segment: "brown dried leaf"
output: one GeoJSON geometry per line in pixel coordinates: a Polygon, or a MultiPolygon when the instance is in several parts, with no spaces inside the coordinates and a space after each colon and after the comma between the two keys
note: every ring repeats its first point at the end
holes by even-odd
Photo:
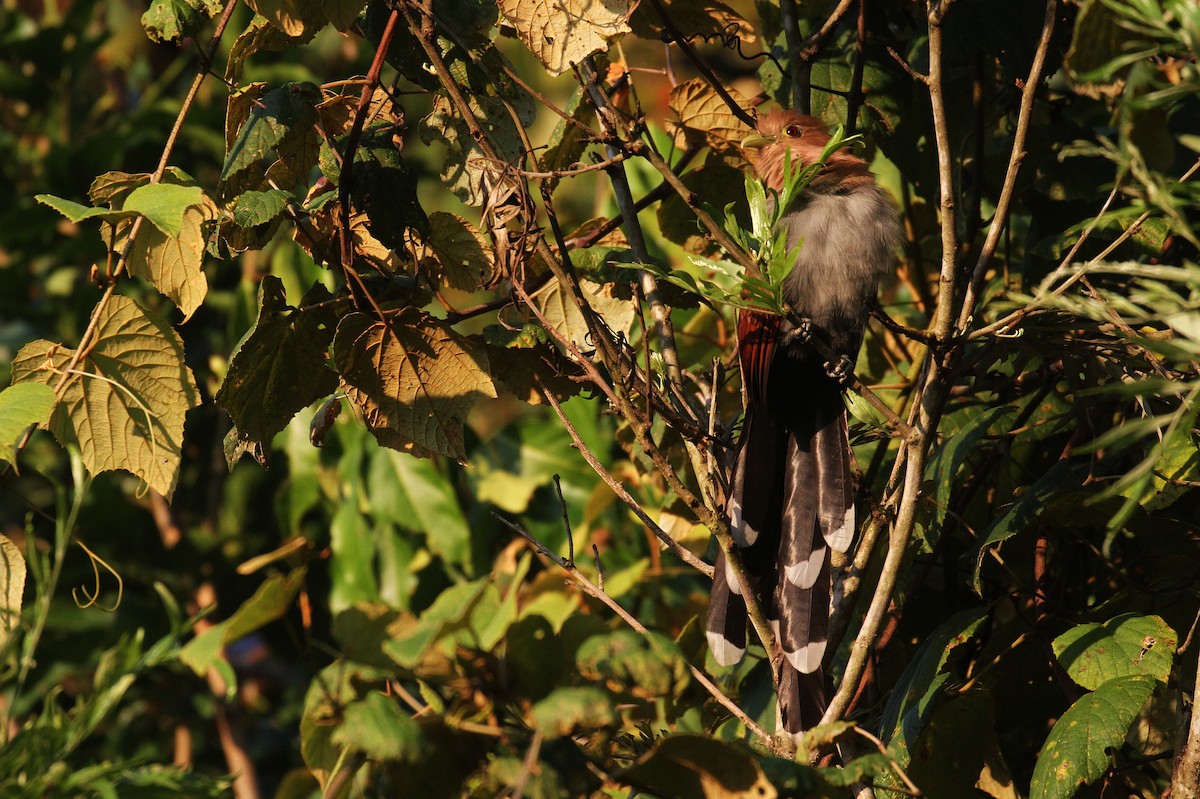
{"type": "Polygon", "coordinates": [[[479,230],[466,219],[457,215],[443,212],[436,212],[430,215],[430,234],[425,243],[445,283],[452,288],[467,291],[477,291],[493,268],[493,256],[487,240],[479,230]]]}
{"type": "Polygon", "coordinates": [[[543,64],[552,76],[558,76],[597,51],[605,51],[610,41],[630,31],[628,20],[632,4],[630,0],[499,0],[500,11],[516,30],[518,36],[543,64]]]}
{"type": "MultiPolygon", "coordinates": [[[[675,132],[676,146],[683,147],[690,145],[697,146],[705,144],[719,151],[734,148],[753,131],[734,114],[727,104],[706,80],[695,78],[678,85],[671,90],[669,97],[669,106],[679,119],[675,132]]],[[[729,89],[729,93],[735,102],[744,109],[750,108],[749,100],[733,89],[729,89]]]]}
{"type": "Polygon", "coordinates": [[[462,425],[477,400],[498,396],[490,375],[486,351],[418,309],[410,308],[393,317],[389,326],[358,312],[342,318],[334,339],[334,358],[348,396],[377,440],[385,446],[424,458],[438,454],[462,460],[465,456],[462,425]]]}

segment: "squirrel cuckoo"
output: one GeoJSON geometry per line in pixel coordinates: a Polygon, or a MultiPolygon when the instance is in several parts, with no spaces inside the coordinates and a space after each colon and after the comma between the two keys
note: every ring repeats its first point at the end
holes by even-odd
{"type": "MultiPolygon", "coordinates": [[[[894,205],[869,174],[866,162],[840,149],[782,216],[788,249],[800,245],[794,267],[784,281],[785,298],[812,328],[798,331],[786,318],[741,310],[736,329],[747,412],[734,462],[727,513],[733,538],[741,553],[749,583],[775,633],[778,650],[771,658],[778,671],[778,718],[781,728],[794,735],[818,723],[825,708],[822,668],[830,610],[830,549],[846,552],[856,532],[850,444],[841,381],[860,348],[870,302],[875,299],[880,278],[890,271],[900,229],[894,205]],[[830,365],[804,342],[810,334],[822,337],[842,360],[830,365]]],[[[742,143],[763,182],[778,192],[783,188],[786,153],[794,170],[818,160],[830,137],[818,119],[790,111],[775,111],[759,117],[757,132],[742,143]]],[[[722,553],[718,555],[706,627],[708,642],[715,659],[724,666],[737,662],[745,651],[747,615],[741,590],[722,553]]]]}

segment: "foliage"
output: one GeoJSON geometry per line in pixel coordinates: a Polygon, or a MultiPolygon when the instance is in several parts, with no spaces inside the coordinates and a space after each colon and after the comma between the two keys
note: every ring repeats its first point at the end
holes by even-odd
{"type": "Polygon", "coordinates": [[[1197,247],[1200,12],[1190,0],[874,2],[859,4],[546,0],[153,1],[146,5],[77,1],[16,6],[0,17],[0,173],[9,189],[0,207],[0,693],[0,793],[6,796],[626,796],[845,796],[864,783],[881,795],[1025,797],[1184,794],[1200,745],[1180,722],[1194,692],[1200,387],[1200,268],[1197,247]],[[824,158],[863,132],[863,156],[902,214],[907,237],[858,361],[851,407],[863,529],[836,577],[828,720],[797,742],[773,736],[775,686],[761,645],[730,669],[708,658],[700,625],[741,408],[731,335],[738,307],[787,314],[779,288],[794,259],[776,228],[780,213],[821,167],[792,165],[782,198],[763,188],[740,151],[758,85],[774,103],[803,106],[837,130],[824,158]]]}

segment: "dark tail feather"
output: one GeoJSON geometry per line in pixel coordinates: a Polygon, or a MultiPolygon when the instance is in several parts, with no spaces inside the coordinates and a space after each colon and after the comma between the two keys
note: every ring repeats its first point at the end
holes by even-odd
{"type": "Polygon", "coordinates": [[[743,598],[732,590],[728,578],[724,553],[719,551],[717,556],[706,624],[706,635],[709,647],[714,657],[720,665],[728,666],[738,662],[744,653],[746,642],[747,611],[743,598]]]}

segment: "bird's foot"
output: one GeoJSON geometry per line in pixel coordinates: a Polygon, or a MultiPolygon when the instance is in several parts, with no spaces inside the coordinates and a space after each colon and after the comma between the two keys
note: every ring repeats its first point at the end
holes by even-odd
{"type": "Polygon", "coordinates": [[[793,325],[794,326],[783,335],[781,342],[785,347],[789,347],[793,344],[803,344],[807,343],[811,340],[813,333],[813,326],[811,320],[805,317],[799,317],[793,325]]]}
{"type": "Polygon", "coordinates": [[[838,358],[837,363],[825,362],[824,367],[828,376],[842,386],[848,385],[853,374],[853,363],[847,355],[843,354],[838,358]]]}

